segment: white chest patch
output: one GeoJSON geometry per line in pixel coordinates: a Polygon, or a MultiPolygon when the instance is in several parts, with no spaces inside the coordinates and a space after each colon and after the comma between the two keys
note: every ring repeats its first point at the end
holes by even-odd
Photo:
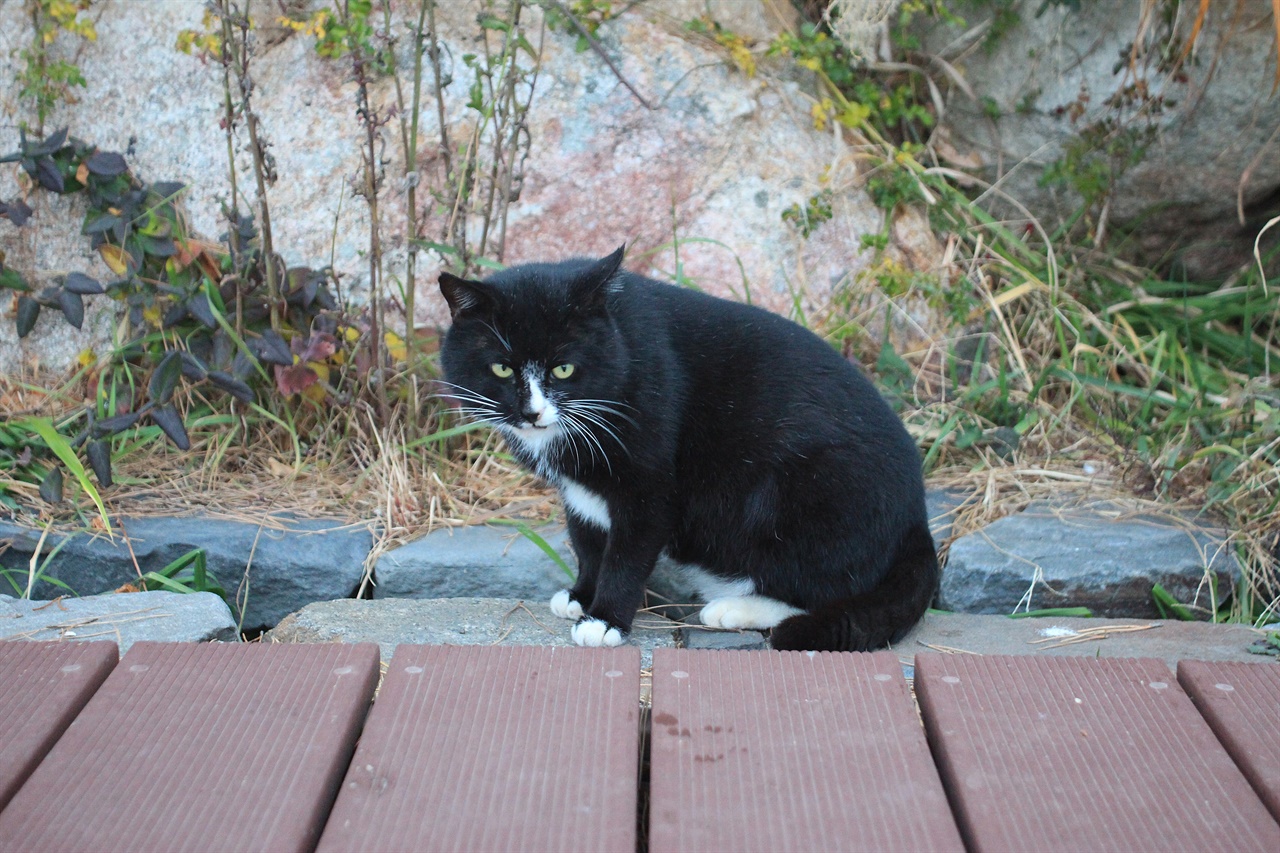
{"type": "Polygon", "coordinates": [[[611,521],[606,501],[599,495],[579,484],[566,478],[561,480],[558,485],[562,499],[567,510],[580,520],[590,523],[606,531],[610,529],[611,521]]]}

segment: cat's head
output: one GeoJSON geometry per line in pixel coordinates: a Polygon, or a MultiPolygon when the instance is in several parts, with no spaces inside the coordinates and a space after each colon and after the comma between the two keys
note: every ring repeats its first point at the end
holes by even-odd
{"type": "Polygon", "coordinates": [[[467,280],[442,272],[438,282],[454,319],[442,345],[442,362],[447,383],[466,414],[494,425],[538,456],[554,443],[565,440],[603,454],[607,437],[621,415],[616,393],[626,380],[626,353],[610,314],[611,297],[621,285],[620,267],[625,246],[603,259],[515,266],[481,281],[467,280]]]}

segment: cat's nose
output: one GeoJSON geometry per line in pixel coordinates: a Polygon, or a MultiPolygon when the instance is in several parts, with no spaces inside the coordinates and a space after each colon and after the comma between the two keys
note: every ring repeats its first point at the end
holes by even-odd
{"type": "Polygon", "coordinates": [[[536,409],[530,406],[524,406],[521,411],[522,418],[532,426],[542,428],[549,425],[549,421],[547,418],[548,411],[545,407],[536,409]]]}
{"type": "Polygon", "coordinates": [[[553,403],[545,396],[539,383],[535,378],[531,377],[528,386],[527,393],[520,402],[521,414],[527,423],[537,428],[546,428],[556,421],[557,411],[553,403]]]}

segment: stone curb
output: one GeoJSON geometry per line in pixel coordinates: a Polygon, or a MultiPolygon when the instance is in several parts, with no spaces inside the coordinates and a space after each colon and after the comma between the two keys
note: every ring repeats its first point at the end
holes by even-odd
{"type": "Polygon", "coordinates": [[[1226,532],[1209,529],[1172,516],[1133,513],[1107,501],[1084,507],[1059,507],[1039,501],[1018,513],[1000,519],[974,533],[956,539],[950,547],[938,604],[940,609],[969,613],[1006,614],[1022,609],[1088,607],[1096,617],[1160,617],[1152,595],[1153,585],[1160,584],[1179,602],[1211,603],[1209,577],[1218,590],[1228,591],[1241,574],[1232,550],[1224,545],[1226,532]]]}
{"type": "MultiPolygon", "coordinates": [[[[545,602],[506,598],[447,598],[433,599],[338,600],[311,604],[284,619],[278,626],[263,635],[263,642],[377,642],[384,661],[391,659],[397,644],[537,646],[575,646],[570,636],[571,622],[553,617],[545,602]]],[[[641,648],[645,667],[650,663],[653,648],[676,648],[679,624],[660,616],[640,613],[633,626],[630,643],[641,648]]]]}
{"type": "Polygon", "coordinates": [[[59,599],[52,601],[29,601],[0,594],[0,640],[71,641],[117,641],[122,656],[136,641],[183,642],[230,641],[237,638],[236,624],[227,603],[212,593],[183,594],[164,591],[155,591],[59,599]]]}
{"type": "Polygon", "coordinates": [[[85,597],[111,591],[138,580],[139,573],[157,571],[196,548],[205,550],[207,569],[233,600],[245,602],[242,624],[248,632],[270,627],[308,602],[353,596],[374,541],[370,525],[347,525],[338,520],[294,519],[266,515],[262,523],[197,517],[122,518],[113,539],[104,534],[49,535],[40,545],[41,531],[0,520],[0,566],[18,588],[25,588],[29,562],[38,549],[45,556],[58,549],[41,572],[60,581],[63,587],[42,579],[33,585],[32,598],[49,600],[68,593],[85,597]]]}
{"type": "MultiPolygon", "coordinates": [[[[1160,658],[1173,668],[1180,659],[1257,662],[1276,660],[1252,651],[1263,632],[1239,625],[1132,619],[1033,618],[1013,619],[1006,616],[929,612],[915,629],[892,648],[909,672],[918,653],[1112,657],[1160,658]]],[[[263,642],[378,642],[386,661],[399,643],[572,646],[568,622],[554,618],[544,604],[512,599],[444,599],[432,600],[335,601],[314,604],[292,615],[264,637],[263,642]]],[[[641,647],[647,665],[652,649],[678,645],[689,648],[749,650],[768,649],[766,639],[757,631],[714,631],[646,615],[636,626],[629,643],[641,647]]]]}
{"type": "MultiPolygon", "coordinates": [[[[1262,641],[1265,632],[1239,625],[1133,619],[1127,620],[1064,618],[1011,619],[1005,616],[930,612],[908,636],[892,647],[910,676],[917,653],[1157,658],[1173,668],[1180,659],[1274,663],[1277,659],[1262,641]]],[[[384,662],[390,659],[398,644],[573,646],[569,622],[553,617],[544,603],[518,599],[340,600],[314,603],[285,618],[262,638],[263,643],[378,642],[384,662]]],[[[116,641],[123,655],[136,641],[183,642],[234,641],[235,628],[227,605],[214,595],[149,592],[105,595],[51,602],[31,602],[0,595],[0,640],[116,641]]],[[[641,613],[628,643],[641,649],[644,666],[650,665],[653,648],[767,650],[767,639],[756,631],[717,631],[641,613]]]]}
{"type": "MultiPolygon", "coordinates": [[[[1011,613],[1020,605],[1033,607],[1089,607],[1096,616],[1157,617],[1151,587],[1161,583],[1178,601],[1208,604],[1208,575],[1225,591],[1240,573],[1222,532],[1174,518],[1136,515],[1108,502],[1066,509],[1040,502],[951,542],[939,602],[941,609],[975,613],[1011,613]]],[[[374,542],[370,524],[345,525],[337,521],[270,518],[261,524],[222,519],[172,517],[121,520],[129,540],[82,534],[47,537],[41,553],[57,552],[42,570],[80,595],[100,594],[136,580],[139,572],[155,571],[194,548],[204,548],[209,570],[235,600],[248,602],[242,623],[247,633],[267,629],[312,603],[353,597],[374,542]]],[[[541,548],[514,528],[473,526],[439,529],[425,537],[381,554],[375,565],[374,599],[519,598],[541,603],[569,584],[569,577],[541,548]]],[[[698,611],[697,596],[676,565],[663,560],[651,578],[649,603],[674,620],[688,620],[698,611]]],[[[41,532],[0,520],[0,568],[15,590],[25,589],[27,569],[41,532]]],[[[953,521],[966,496],[935,489],[928,492],[930,524],[940,544],[951,538],[953,521]]],[[[536,531],[567,565],[575,565],[564,527],[549,526],[536,531]]],[[[43,579],[34,585],[33,598],[52,599],[67,590],[43,579]]],[[[704,638],[692,642],[729,642],[704,638]]]]}

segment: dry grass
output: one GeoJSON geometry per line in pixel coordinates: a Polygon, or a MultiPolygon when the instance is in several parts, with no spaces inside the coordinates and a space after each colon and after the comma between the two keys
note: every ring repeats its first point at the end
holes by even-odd
{"type": "MultiPolygon", "coordinates": [[[[371,524],[376,543],[365,565],[368,571],[383,551],[419,537],[437,527],[481,523],[495,519],[546,520],[558,514],[550,492],[509,460],[497,435],[487,430],[461,434],[444,442],[413,446],[413,441],[454,420],[437,402],[408,394],[394,410],[391,427],[378,426],[371,406],[358,404],[325,423],[313,415],[296,419],[299,433],[236,405],[239,417],[233,426],[192,433],[192,449],[181,453],[158,436],[116,456],[113,466],[115,486],[101,491],[109,513],[113,517],[215,517],[283,529],[289,517],[336,519],[346,524],[371,524]],[[409,411],[425,413],[410,423],[409,411]],[[322,437],[323,444],[307,440],[311,435],[322,437]]],[[[6,414],[48,417],[58,423],[84,409],[85,401],[72,392],[81,378],[45,374],[17,377],[0,374],[0,397],[6,414]],[[40,387],[61,389],[50,394],[40,387]]],[[[68,530],[82,527],[92,516],[91,502],[79,490],[68,487],[63,505],[50,506],[40,498],[37,485],[0,470],[0,491],[8,492],[21,506],[37,511],[41,523],[68,530]]],[[[300,415],[309,413],[307,405],[295,404],[300,415]]],[[[118,449],[128,438],[116,439],[118,449]]]]}

